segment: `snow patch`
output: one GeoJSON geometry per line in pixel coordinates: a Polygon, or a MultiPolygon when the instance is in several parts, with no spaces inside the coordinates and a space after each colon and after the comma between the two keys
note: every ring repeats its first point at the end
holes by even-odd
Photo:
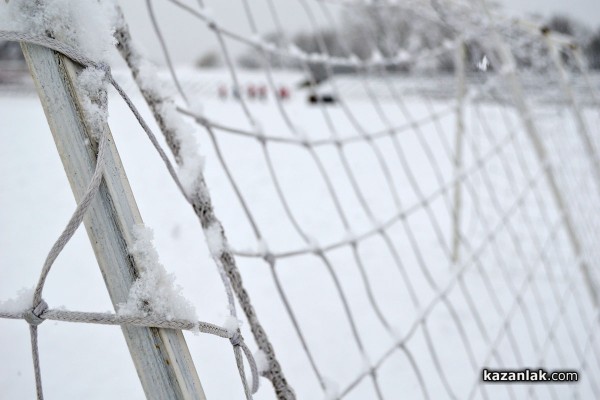
{"type": "Polygon", "coordinates": [[[396,58],[398,62],[405,63],[410,61],[411,59],[411,55],[406,49],[403,49],[399,50],[397,55],[396,58]]]}
{"type": "Polygon", "coordinates": [[[202,173],[204,166],[204,158],[199,152],[199,144],[195,135],[195,130],[181,115],[177,110],[174,101],[166,100],[161,105],[159,110],[163,118],[166,127],[175,134],[179,145],[179,155],[181,162],[178,175],[184,189],[189,194],[195,193],[197,189],[198,179],[202,173]]]}
{"type": "MultiPolygon", "coordinates": [[[[142,90],[149,93],[155,100],[159,102],[158,111],[162,117],[165,128],[174,134],[179,146],[179,155],[180,161],[178,177],[186,193],[190,195],[197,191],[198,178],[202,174],[204,166],[204,157],[200,154],[195,127],[185,120],[177,110],[176,104],[172,97],[176,91],[158,78],[158,71],[154,65],[141,57],[138,61],[138,80],[142,90]]],[[[190,111],[202,116],[202,105],[197,101],[190,103],[190,111]]]]}
{"type": "Polygon", "coordinates": [[[22,313],[32,308],[33,304],[33,300],[35,288],[33,287],[31,288],[23,288],[19,290],[14,298],[9,299],[0,302],[0,312],[18,314],[22,313]]]}
{"type": "Polygon", "coordinates": [[[20,0],[12,0],[7,3],[0,0],[0,25],[5,29],[44,35],[49,32],[57,39],[79,50],[87,57],[95,61],[108,61],[110,55],[109,51],[116,42],[114,35],[117,18],[116,8],[113,0],[96,1],[48,0],[42,1],[20,0]]]}
{"type": "Polygon", "coordinates": [[[212,257],[218,258],[222,254],[225,249],[225,244],[223,238],[223,234],[221,226],[219,223],[214,222],[205,229],[205,234],[207,245],[212,257]]]}
{"type": "Polygon", "coordinates": [[[107,97],[107,83],[105,71],[92,67],[87,67],[80,72],[77,78],[77,89],[84,112],[92,130],[92,134],[97,140],[100,136],[100,133],[105,129],[108,116],[107,97]]]}
{"type": "Polygon", "coordinates": [[[157,99],[161,99],[164,97],[169,97],[175,94],[175,89],[166,84],[163,80],[159,78],[159,70],[154,64],[142,57],[138,57],[136,65],[138,69],[137,76],[140,86],[143,91],[148,92],[153,97],[157,99]]]}
{"type": "Polygon", "coordinates": [[[382,54],[379,49],[374,49],[372,52],[370,59],[371,63],[375,64],[379,64],[383,62],[384,58],[382,54]]]}
{"type": "Polygon", "coordinates": [[[118,315],[147,316],[151,315],[167,319],[165,320],[181,319],[194,322],[198,320],[195,309],[191,303],[181,295],[182,288],[174,283],[175,279],[174,274],[168,274],[159,260],[158,254],[153,244],[154,233],[151,229],[142,224],[133,226],[134,243],[128,250],[134,258],[141,274],[131,287],[127,302],[118,305],[118,315]]]}
{"type": "Polygon", "coordinates": [[[259,374],[262,374],[268,371],[269,371],[270,367],[268,358],[265,352],[264,351],[259,349],[259,350],[254,353],[254,359],[256,363],[259,374]]]}
{"type": "Polygon", "coordinates": [[[360,66],[362,62],[361,60],[356,54],[352,53],[349,57],[349,61],[356,66],[360,66]]]}
{"type": "Polygon", "coordinates": [[[306,55],[306,53],[301,49],[293,43],[290,43],[288,46],[288,52],[293,56],[304,58],[306,55]]]}
{"type": "Polygon", "coordinates": [[[225,329],[232,335],[237,332],[240,327],[241,323],[241,321],[234,316],[232,315],[228,315],[230,316],[227,316],[224,322],[223,327],[225,329]]]}

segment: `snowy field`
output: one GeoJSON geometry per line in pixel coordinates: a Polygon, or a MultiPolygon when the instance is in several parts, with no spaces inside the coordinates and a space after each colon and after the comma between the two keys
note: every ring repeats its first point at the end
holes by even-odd
{"type": "MultiPolygon", "coordinates": [[[[279,108],[274,100],[247,102],[251,114],[267,136],[321,141],[313,146],[268,140],[265,148],[258,139],[215,129],[216,143],[201,126],[196,129],[206,161],[204,173],[219,217],[235,250],[243,279],[280,362],[299,399],[325,398],[279,294],[273,277],[281,283],[319,371],[327,379],[329,391],[347,392],[347,399],[376,399],[372,377],[364,372],[378,362],[377,379],[384,398],[479,398],[596,398],[600,372],[600,340],[594,337],[598,322],[565,229],[539,163],[513,109],[485,100],[466,106],[463,170],[459,175],[462,191],[460,256],[455,266],[450,259],[455,178],[453,163],[456,122],[453,102],[432,92],[430,98],[403,95],[411,83],[394,77],[383,84],[347,78],[341,82],[344,102],[328,106],[310,105],[298,90],[279,108]],[[547,385],[480,385],[481,367],[579,370],[579,383],[547,385]],[[265,242],[258,242],[215,149],[219,150],[265,242]],[[266,246],[277,257],[274,271],[260,257],[266,246]],[[358,336],[354,335],[339,293],[346,297],[358,336]],[[298,227],[287,213],[273,180],[275,176],[298,227]],[[360,272],[365,271],[375,299],[370,299],[360,272]],[[340,150],[327,139],[336,136],[348,142],[340,150]],[[341,284],[336,288],[328,264],[341,284]],[[322,257],[313,250],[328,248],[322,257]],[[367,142],[361,135],[377,137],[367,142]]],[[[14,297],[18,289],[35,285],[44,257],[76,206],[40,104],[34,92],[0,93],[0,300],[14,297]]],[[[111,94],[109,122],[145,224],[154,230],[156,247],[167,271],[174,273],[185,297],[195,305],[199,320],[223,324],[228,310],[218,271],[210,258],[199,222],[170,179],[166,169],[120,98],[111,94]]],[[[142,399],[144,395],[119,327],[47,322],[40,326],[40,353],[45,394],[47,399],[142,399]]],[[[581,235],[585,254],[597,271],[593,242],[598,233],[599,200],[587,158],[578,141],[572,119],[564,105],[550,104],[536,106],[534,115],[550,152],[550,160],[581,235]]],[[[53,267],[43,294],[50,307],[84,311],[109,311],[113,309],[84,229],[80,229],[53,267]]],[[[22,321],[0,320],[0,399],[35,398],[35,389],[27,324],[22,321]]],[[[240,399],[243,395],[229,341],[210,336],[185,334],[208,399],[240,399]]],[[[251,127],[237,101],[217,99],[218,82],[229,79],[224,71],[212,71],[199,82],[203,114],[218,124],[245,130],[251,127]]],[[[598,137],[598,109],[584,111],[584,121],[598,137]]],[[[263,379],[255,399],[274,399],[270,383],[263,379]]],[[[275,75],[277,84],[293,86],[301,77],[290,73],[275,75]]],[[[242,331],[253,352],[257,348],[242,317],[242,331]]],[[[132,96],[148,121],[152,119],[140,95],[132,96]]],[[[124,74],[117,75],[131,94],[133,87],[124,74]]],[[[241,82],[256,82],[256,75],[242,73],[241,82]]],[[[443,90],[453,90],[453,80],[446,78],[443,90]]]]}

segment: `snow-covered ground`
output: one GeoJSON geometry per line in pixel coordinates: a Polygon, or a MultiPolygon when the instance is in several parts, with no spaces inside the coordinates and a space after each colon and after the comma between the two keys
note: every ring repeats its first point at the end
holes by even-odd
{"type": "MultiPolygon", "coordinates": [[[[271,177],[260,141],[215,129],[218,147],[269,249],[276,255],[339,243],[359,237],[356,254],[348,243],[326,252],[326,259],[309,252],[277,259],[276,271],[320,372],[341,392],[408,333],[409,339],[382,362],[376,373],[386,399],[423,397],[414,366],[419,370],[431,399],[449,398],[439,371],[443,370],[457,399],[467,398],[480,379],[480,367],[568,369],[580,371],[579,384],[512,386],[517,398],[524,398],[531,388],[542,399],[554,393],[561,399],[576,393],[583,399],[594,399],[592,380],[598,385],[600,340],[588,341],[598,321],[539,163],[514,111],[486,101],[467,107],[464,161],[468,177],[462,185],[461,231],[465,238],[457,265],[450,262],[446,248],[451,246],[455,128],[454,103],[442,96],[427,98],[403,95],[408,83],[403,77],[369,87],[369,81],[342,79],[343,104],[312,107],[298,90],[282,105],[290,125],[271,96],[267,101],[248,101],[249,109],[265,135],[288,138],[327,139],[335,133],[342,139],[396,128],[395,140],[385,133],[371,143],[362,139],[348,142],[343,151],[375,222],[388,223],[385,237],[377,233],[362,237],[375,228],[353,187],[336,146],[320,144],[311,154],[303,145],[271,142],[267,147],[280,187],[299,226],[311,238],[307,245],[286,214],[271,177]],[[363,360],[326,262],[338,276],[369,360],[363,360]],[[361,277],[360,265],[364,266],[377,303],[392,329],[387,333],[370,302],[361,277]],[[323,165],[344,215],[340,217],[319,167],[323,165]],[[472,367],[461,329],[477,363],[472,367]],[[428,204],[414,189],[413,175],[428,204]],[[425,309],[424,322],[411,329],[425,309]],[[441,299],[437,294],[454,282],[441,299]],[[457,282],[454,278],[463,267],[465,272],[457,282]],[[415,253],[411,240],[414,236],[419,252],[415,253]],[[410,299],[413,291],[420,308],[410,299]],[[385,178],[389,171],[392,190],[385,178]],[[411,118],[418,122],[409,130],[411,118]]],[[[33,287],[47,252],[76,206],[42,110],[35,93],[0,94],[0,300],[13,297],[21,287],[33,287]]],[[[153,229],[161,263],[176,276],[186,298],[194,304],[200,320],[223,324],[228,312],[219,274],[210,256],[197,218],[178,192],[161,161],[120,98],[110,96],[110,126],[146,225],[153,229]]],[[[258,242],[204,128],[196,129],[206,161],[205,174],[217,213],[235,250],[246,255],[236,258],[245,283],[286,375],[301,400],[324,397],[274,283],[272,270],[258,255],[265,247],[258,242]]],[[[40,348],[44,387],[47,399],[143,399],[143,393],[119,327],[47,322],[40,326],[40,348]]],[[[571,116],[558,104],[537,107],[535,114],[568,201],[586,244],[597,236],[598,203],[585,152],[579,149],[571,116]]],[[[113,310],[84,229],[80,229],[53,267],[43,295],[50,306],[85,311],[113,310]]],[[[208,399],[239,399],[243,394],[229,341],[214,336],[185,334],[208,399]]],[[[0,399],[33,398],[35,390],[27,325],[22,321],[0,320],[0,399]]],[[[223,125],[247,130],[251,126],[236,100],[217,98],[218,82],[229,82],[225,71],[213,71],[196,80],[199,86],[185,85],[191,93],[200,93],[204,116],[223,125]]],[[[346,396],[350,399],[376,399],[371,378],[367,376],[346,396]]],[[[504,398],[511,394],[505,385],[493,384],[475,392],[475,397],[504,398]]],[[[275,74],[276,84],[292,87],[301,77],[293,73],[275,74]]],[[[274,399],[269,382],[263,379],[256,399],[274,399]]],[[[586,122],[598,135],[598,110],[583,113],[586,122]]],[[[132,96],[148,121],[152,120],[140,96],[132,96]]],[[[242,317],[242,331],[253,350],[257,349],[242,317]]],[[[257,82],[258,74],[242,73],[241,82],[257,82]]],[[[118,77],[132,93],[133,87],[122,73],[118,77]]],[[[452,89],[451,77],[442,83],[452,89]]]]}

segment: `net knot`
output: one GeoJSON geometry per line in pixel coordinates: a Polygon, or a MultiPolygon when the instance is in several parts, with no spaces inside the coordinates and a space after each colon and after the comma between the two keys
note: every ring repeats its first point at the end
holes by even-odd
{"type": "Polygon", "coordinates": [[[104,78],[108,80],[111,75],[111,68],[109,64],[105,62],[98,62],[94,67],[99,70],[103,71],[104,73],[104,78]]]}
{"type": "Polygon", "coordinates": [[[275,263],[276,259],[274,254],[270,252],[268,252],[263,256],[264,260],[270,265],[273,266],[275,263]]]}
{"type": "Polygon", "coordinates": [[[23,317],[29,325],[35,326],[40,325],[45,320],[42,315],[48,308],[47,303],[42,299],[36,306],[29,310],[24,313],[23,317]]]}
{"type": "Polygon", "coordinates": [[[240,334],[237,332],[235,332],[229,339],[232,345],[235,346],[240,346],[241,344],[242,339],[240,334]]]}

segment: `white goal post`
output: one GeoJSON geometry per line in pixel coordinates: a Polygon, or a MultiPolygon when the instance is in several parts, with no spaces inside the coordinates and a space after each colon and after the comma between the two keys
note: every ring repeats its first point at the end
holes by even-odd
{"type": "MultiPolygon", "coordinates": [[[[86,118],[81,100],[76,96],[77,74],[80,70],[68,58],[43,47],[24,43],[22,47],[42,103],[62,161],[77,201],[81,201],[95,168],[95,155],[87,143],[96,142],[92,124],[86,118]]],[[[133,227],[142,221],[109,129],[105,127],[108,143],[107,157],[104,173],[104,183],[86,214],[84,222],[114,306],[126,301],[133,283],[140,273],[128,250],[134,241],[133,227]]],[[[206,399],[182,333],[171,329],[144,328],[123,325],[122,328],[147,398],[206,399]]]]}

